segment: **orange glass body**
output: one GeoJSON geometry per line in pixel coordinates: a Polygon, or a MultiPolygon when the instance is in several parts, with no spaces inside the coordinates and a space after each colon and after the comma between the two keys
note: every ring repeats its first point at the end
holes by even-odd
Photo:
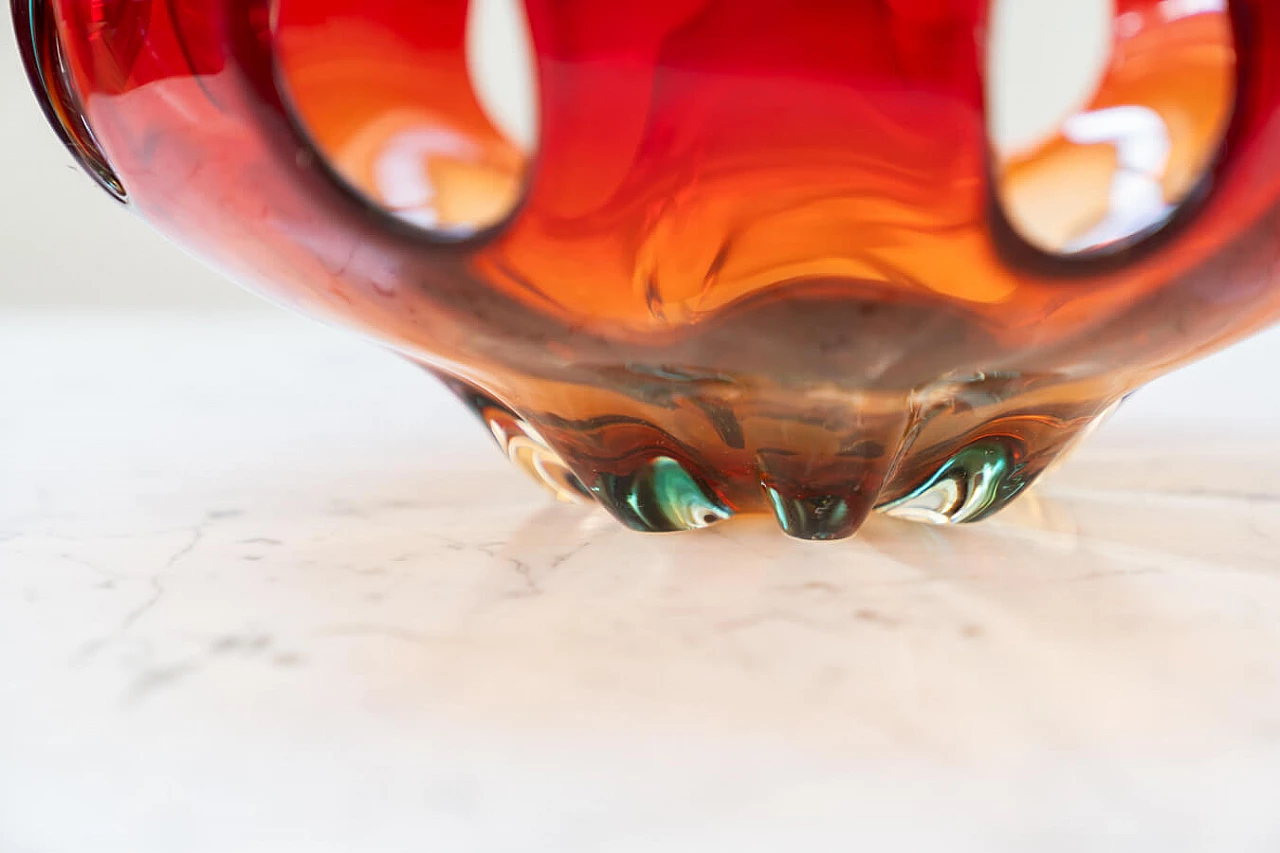
{"type": "Polygon", "coordinates": [[[773,512],[788,534],[820,540],[849,536],[873,508],[932,521],[977,521],[1013,499],[1117,401],[1148,379],[1270,323],[1280,314],[1276,265],[1280,180],[1280,4],[1243,0],[1170,22],[1168,0],[1122,0],[1117,10],[1135,30],[1094,99],[1098,111],[1134,102],[1170,120],[1168,168],[1151,183],[1175,202],[1160,221],[1079,252],[1055,252],[1073,226],[1052,219],[1074,197],[1103,217],[1105,182],[1124,160],[1107,147],[1071,147],[1060,134],[1004,157],[991,141],[985,0],[618,0],[525,0],[539,117],[535,145],[525,151],[495,124],[468,80],[466,0],[13,0],[31,77],[64,141],[107,188],[167,235],[276,301],[362,331],[438,373],[479,413],[513,458],[561,496],[598,500],[632,528],[651,530],[698,528],[743,512],[773,512]],[[376,191],[378,130],[411,121],[435,155],[431,217],[411,216],[376,191]],[[1020,216],[1044,221],[1044,240],[1029,239],[1020,216]]]}

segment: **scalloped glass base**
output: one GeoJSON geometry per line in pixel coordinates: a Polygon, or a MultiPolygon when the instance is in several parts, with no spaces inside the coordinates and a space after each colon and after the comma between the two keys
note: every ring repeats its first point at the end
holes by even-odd
{"type": "Polygon", "coordinates": [[[853,535],[873,510],[901,519],[939,525],[976,522],[1001,510],[1057,462],[1117,406],[1118,394],[1080,397],[1088,388],[1076,383],[1018,377],[978,378],[938,384],[906,396],[835,391],[831,388],[779,389],[749,397],[739,388],[690,387],[684,378],[652,379],[623,406],[615,387],[594,393],[573,389],[578,405],[562,414],[532,404],[519,411],[463,380],[441,374],[441,378],[482,421],[512,461],[560,500],[599,503],[626,527],[645,533],[703,529],[741,514],[770,513],[786,535],[805,540],[839,540],[853,535]],[[577,408],[605,398],[615,407],[610,411],[577,408]],[[645,408],[660,408],[661,421],[644,417],[645,408]],[[731,408],[723,397],[727,392],[738,398],[731,408]]]}

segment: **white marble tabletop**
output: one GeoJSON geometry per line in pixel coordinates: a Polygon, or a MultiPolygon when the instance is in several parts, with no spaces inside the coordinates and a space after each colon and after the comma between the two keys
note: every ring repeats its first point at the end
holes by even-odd
{"type": "Polygon", "coordinates": [[[1274,394],[1280,335],[1267,335],[1161,383],[1136,399],[1067,466],[1014,509],[985,524],[952,531],[874,520],[855,541],[823,545],[787,541],[769,524],[736,523],[699,534],[642,537],[588,510],[553,505],[510,469],[463,410],[413,367],[351,338],[281,314],[83,315],[27,312],[0,316],[0,851],[7,853],[382,853],[386,851],[1156,851],[1280,850],[1280,403],[1274,394]]]}

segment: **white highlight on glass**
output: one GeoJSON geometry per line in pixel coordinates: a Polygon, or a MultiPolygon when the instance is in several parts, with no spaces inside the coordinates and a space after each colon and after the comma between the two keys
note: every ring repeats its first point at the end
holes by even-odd
{"type": "Polygon", "coordinates": [[[401,131],[391,137],[379,151],[373,166],[373,177],[381,202],[398,218],[425,228],[466,234],[474,228],[442,226],[435,203],[436,193],[427,171],[433,159],[439,157],[463,160],[474,159],[478,153],[474,144],[464,137],[446,130],[429,128],[415,128],[401,131]]]}
{"type": "Polygon", "coordinates": [[[1224,13],[1227,9],[1227,0],[1163,0],[1158,7],[1160,13],[1165,21],[1172,21],[1198,14],[1213,13],[1224,13]]]}
{"type": "Polygon", "coordinates": [[[1097,248],[1141,234],[1164,222],[1172,214],[1172,207],[1166,202],[1162,183],[1169,163],[1172,145],[1167,125],[1161,115],[1146,107],[1128,105],[1077,114],[1067,119],[1062,126],[1063,135],[1071,142],[1082,145],[1111,144],[1117,151],[1117,164],[1111,180],[1107,213],[1101,222],[1063,247],[1065,252],[1072,253],[1097,248]]]}

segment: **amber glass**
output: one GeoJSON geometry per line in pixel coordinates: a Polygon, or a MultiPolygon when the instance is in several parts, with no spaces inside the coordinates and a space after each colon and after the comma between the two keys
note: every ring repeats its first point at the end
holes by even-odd
{"type": "Polygon", "coordinates": [[[516,122],[474,81],[475,0],[14,0],[30,76],[63,140],[100,181],[158,229],[277,301],[366,332],[438,374],[476,411],[512,459],[564,498],[598,501],[633,529],[699,528],[742,513],[771,512],[793,536],[830,540],[852,534],[873,509],[936,523],[980,520],[1016,497],[1122,397],[1150,378],[1270,323],[1280,312],[1275,258],[1280,192],[1280,8],[1273,0],[1116,0],[1112,45],[1093,94],[1040,136],[1009,143],[995,132],[988,0],[528,0],[518,8],[528,44],[531,105],[516,122]]]}

